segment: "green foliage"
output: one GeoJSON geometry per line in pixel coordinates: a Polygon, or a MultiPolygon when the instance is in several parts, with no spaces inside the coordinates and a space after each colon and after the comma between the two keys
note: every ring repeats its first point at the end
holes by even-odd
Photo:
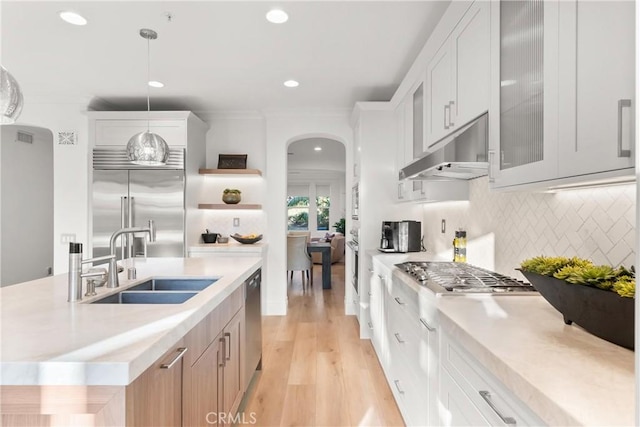
{"type": "Polygon", "coordinates": [[[550,257],[538,256],[522,262],[521,267],[524,271],[528,271],[547,276],[552,276],[557,271],[570,264],[571,259],[564,257],[550,257]]]}
{"type": "Polygon", "coordinates": [[[308,225],[308,213],[306,212],[300,212],[294,215],[288,217],[288,219],[289,225],[298,226],[303,226],[308,225]]]}
{"type": "Polygon", "coordinates": [[[309,198],[305,196],[288,196],[287,199],[287,206],[290,207],[308,207],[309,205],[309,198]]]}
{"type": "Polygon", "coordinates": [[[635,294],[635,278],[627,276],[620,276],[613,284],[613,291],[619,294],[620,296],[625,297],[634,298],[635,294]]]}
{"type": "Polygon", "coordinates": [[[333,227],[337,230],[335,231],[338,232],[344,235],[345,234],[346,222],[345,218],[341,218],[340,220],[335,223],[334,223],[333,227]]]}
{"type": "Polygon", "coordinates": [[[594,265],[591,261],[575,257],[571,258],[538,256],[530,259],[524,260],[521,264],[521,270],[531,272],[543,275],[552,276],[558,279],[574,284],[596,287],[605,290],[615,292],[624,297],[634,297],[635,293],[635,272],[634,268],[628,269],[622,266],[615,269],[606,265],[594,265]]]}

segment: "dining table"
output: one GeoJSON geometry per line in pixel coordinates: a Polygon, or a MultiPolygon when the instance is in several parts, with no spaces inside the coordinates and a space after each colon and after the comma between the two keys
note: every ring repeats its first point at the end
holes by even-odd
{"type": "Polygon", "coordinates": [[[322,285],[323,289],[331,289],[331,243],[327,242],[308,242],[307,245],[307,251],[310,253],[314,252],[318,252],[322,254],[322,285]]]}

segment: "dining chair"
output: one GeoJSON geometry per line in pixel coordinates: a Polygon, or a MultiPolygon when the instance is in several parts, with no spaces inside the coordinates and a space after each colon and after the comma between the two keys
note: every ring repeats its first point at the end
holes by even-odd
{"type": "Polygon", "coordinates": [[[287,234],[287,272],[291,272],[291,281],[293,278],[293,271],[301,271],[303,290],[305,285],[305,272],[307,284],[313,285],[313,263],[311,262],[311,258],[307,250],[308,237],[305,235],[295,235],[287,234]]]}

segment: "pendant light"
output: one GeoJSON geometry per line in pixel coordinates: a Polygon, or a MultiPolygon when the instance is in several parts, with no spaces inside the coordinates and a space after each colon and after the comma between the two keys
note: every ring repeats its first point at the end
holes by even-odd
{"type": "Polygon", "coordinates": [[[0,124],[10,124],[15,122],[22,111],[23,103],[23,96],[20,87],[15,79],[4,67],[0,66],[0,86],[1,110],[2,114],[0,118],[0,124]]]}
{"type": "MultiPolygon", "coordinates": [[[[127,145],[127,151],[128,159],[134,164],[150,166],[157,166],[166,164],[169,156],[169,147],[165,140],[159,135],[150,132],[150,102],[149,85],[147,84],[147,98],[148,120],[147,130],[134,135],[129,141],[127,145]]],[[[147,40],[147,82],[150,80],[150,40],[155,40],[158,35],[154,30],[148,29],[140,29],[140,36],[147,40]]]]}

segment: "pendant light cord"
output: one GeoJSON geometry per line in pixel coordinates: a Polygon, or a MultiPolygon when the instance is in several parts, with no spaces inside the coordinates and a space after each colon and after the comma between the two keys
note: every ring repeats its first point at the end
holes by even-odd
{"type": "Polygon", "coordinates": [[[150,39],[151,38],[147,37],[147,90],[147,97],[148,119],[148,127],[147,132],[150,132],[150,89],[149,85],[150,77],[150,39]]]}

